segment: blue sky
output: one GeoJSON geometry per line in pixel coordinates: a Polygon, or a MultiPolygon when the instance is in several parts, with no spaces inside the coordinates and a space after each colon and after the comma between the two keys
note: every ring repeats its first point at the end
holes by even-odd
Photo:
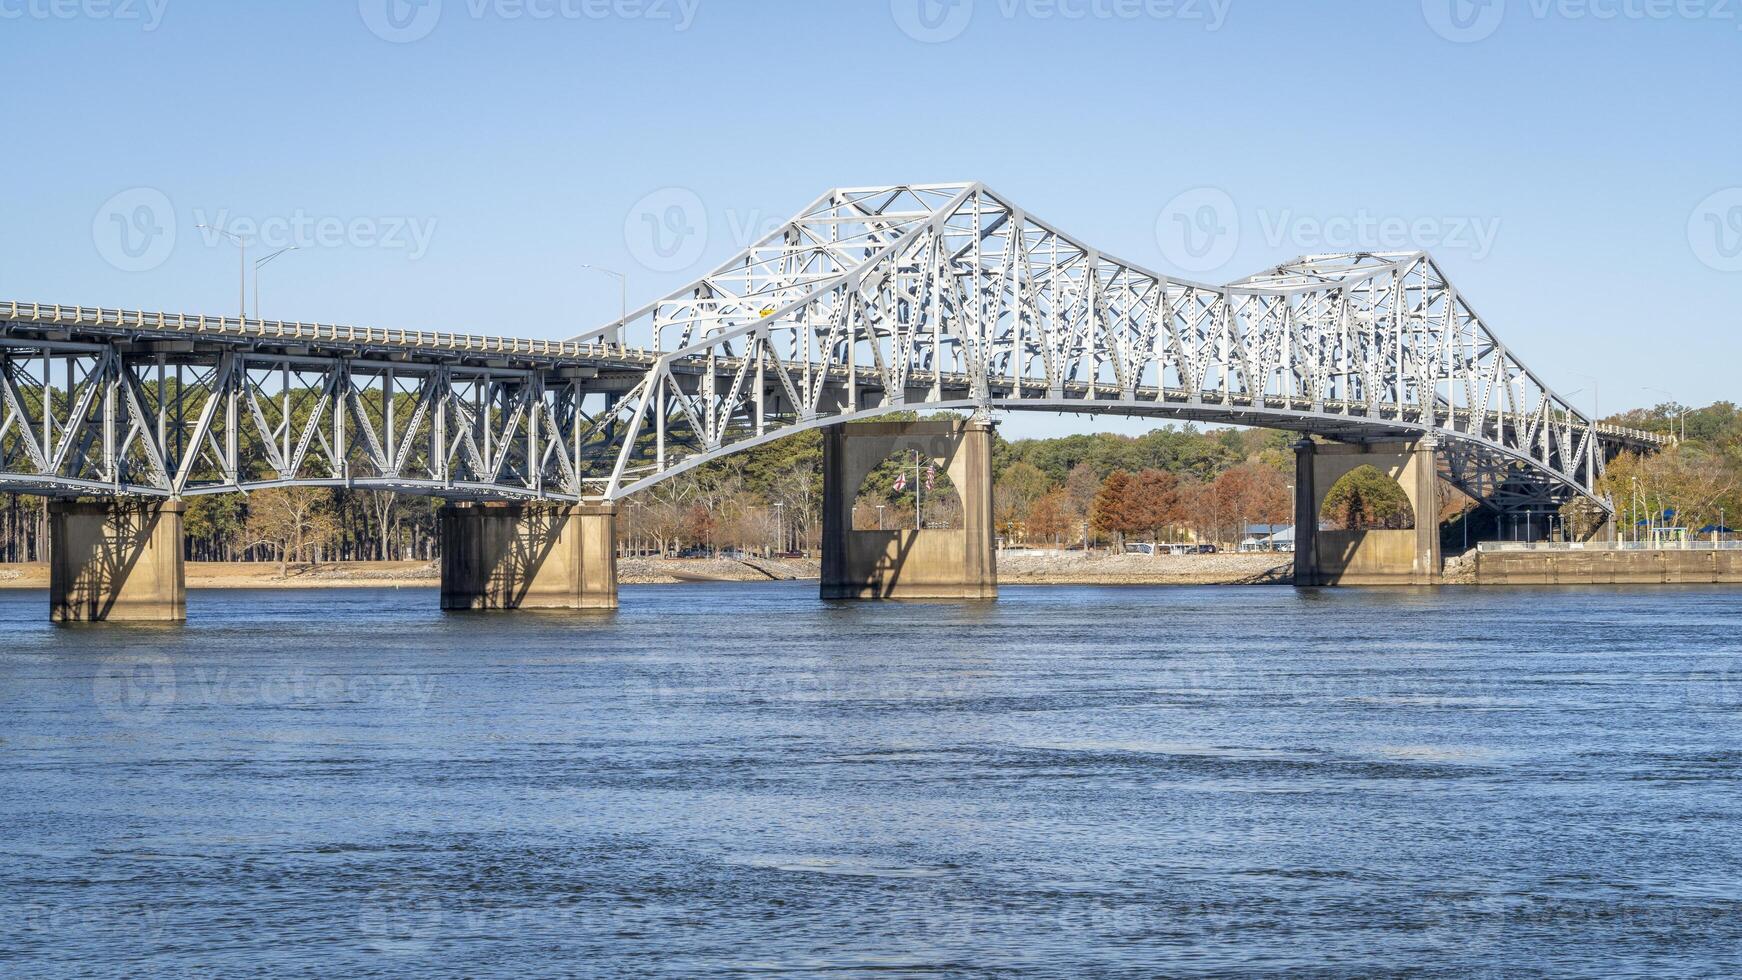
{"type": "Polygon", "coordinates": [[[1603,412],[1665,400],[1650,384],[1693,404],[1742,397],[1742,1],[1728,0],[1353,0],[1336,4],[1248,0],[401,0],[0,0],[0,50],[7,66],[0,297],[231,314],[237,305],[237,252],[200,222],[300,245],[261,274],[261,312],[270,317],[565,338],[616,315],[618,285],[585,262],[626,272],[632,305],[685,283],[830,186],[979,179],[1103,250],[1162,271],[1224,282],[1304,252],[1398,245],[1429,247],[1506,343],[1563,393],[1600,382],[1603,412]],[[701,209],[677,255],[652,249],[643,211],[662,214],[675,195],[701,209]],[[1208,200],[1221,210],[1212,249],[1180,237],[1208,200]]]}

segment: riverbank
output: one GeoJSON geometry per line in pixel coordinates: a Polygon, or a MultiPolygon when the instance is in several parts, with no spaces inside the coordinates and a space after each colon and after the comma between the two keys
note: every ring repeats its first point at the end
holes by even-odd
{"type": "MultiPolygon", "coordinates": [[[[1068,553],[1000,555],[998,566],[1000,585],[1199,585],[1286,582],[1291,567],[1289,556],[1270,554],[1229,554],[1180,556],[1096,555],[1068,553]]],[[[276,563],[186,563],[186,582],[189,589],[423,588],[439,586],[439,565],[434,562],[351,562],[293,565],[282,576],[276,563]]],[[[685,559],[627,558],[618,561],[618,581],[625,585],[812,580],[820,577],[820,563],[814,559],[685,559]]],[[[49,581],[46,563],[0,565],[0,589],[46,589],[49,581]]]]}
{"type": "Polygon", "coordinates": [[[1206,555],[1156,555],[1124,554],[1100,555],[1064,552],[999,556],[997,566],[999,585],[1194,585],[1283,584],[1292,581],[1292,555],[1276,553],[1222,553],[1206,555]]]}
{"type": "MultiPolygon", "coordinates": [[[[287,574],[281,576],[279,566],[273,563],[186,562],[186,586],[191,589],[224,589],[384,587],[432,587],[439,584],[439,568],[434,562],[348,562],[290,566],[287,574]]],[[[0,565],[0,589],[47,589],[49,582],[48,566],[44,563],[0,565]]]]}

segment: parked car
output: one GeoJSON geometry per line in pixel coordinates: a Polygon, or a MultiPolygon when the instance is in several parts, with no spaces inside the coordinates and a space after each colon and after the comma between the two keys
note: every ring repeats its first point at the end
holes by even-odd
{"type": "Polygon", "coordinates": [[[1215,554],[1219,551],[1216,546],[1212,544],[1201,544],[1197,546],[1197,554],[1215,554]]]}

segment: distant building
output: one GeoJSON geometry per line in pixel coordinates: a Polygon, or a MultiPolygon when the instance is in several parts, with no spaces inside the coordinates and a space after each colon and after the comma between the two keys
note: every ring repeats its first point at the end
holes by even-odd
{"type": "Polygon", "coordinates": [[[1295,543],[1295,530],[1293,525],[1271,524],[1255,524],[1247,527],[1239,547],[1241,552],[1293,552],[1295,543]]]}

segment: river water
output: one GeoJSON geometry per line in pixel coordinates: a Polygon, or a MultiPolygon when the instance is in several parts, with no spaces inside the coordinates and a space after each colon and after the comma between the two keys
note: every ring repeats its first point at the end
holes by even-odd
{"type": "Polygon", "coordinates": [[[194,592],[185,627],[50,627],[41,592],[0,592],[0,975],[814,975],[1205,974],[1285,971],[1647,975],[1742,972],[1742,600],[1726,590],[1324,590],[1277,588],[1007,588],[997,604],[822,604],[810,584],[625,587],[617,614],[442,615],[434,591],[194,592]]]}

